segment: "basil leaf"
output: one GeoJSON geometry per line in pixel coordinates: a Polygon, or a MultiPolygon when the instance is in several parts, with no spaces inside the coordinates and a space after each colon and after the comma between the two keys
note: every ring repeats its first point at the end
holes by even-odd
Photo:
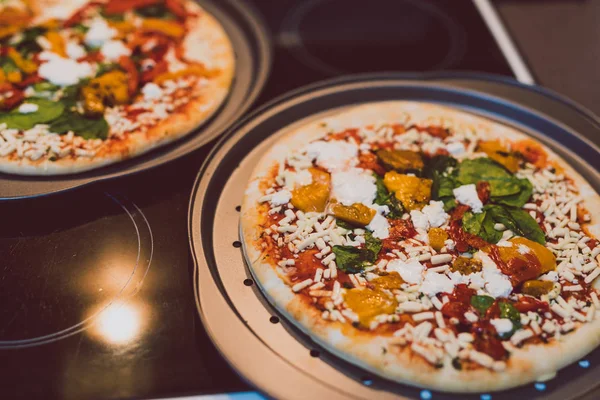
{"type": "Polygon", "coordinates": [[[364,236],[365,240],[364,246],[370,253],[369,257],[369,261],[374,262],[376,261],[380,251],[382,247],[382,243],[380,239],[374,237],[371,232],[367,231],[364,236]]]}
{"type": "Polygon", "coordinates": [[[109,126],[104,117],[95,119],[87,118],[77,112],[71,111],[65,111],[62,115],[50,124],[50,130],[55,133],[64,134],[70,131],[73,131],[75,135],[79,136],[85,139],[104,139],[108,138],[109,126]]]}
{"type": "Polygon", "coordinates": [[[39,44],[38,44],[36,39],[47,31],[47,29],[42,27],[34,27],[23,30],[19,41],[16,43],[14,45],[18,52],[25,56],[25,57],[33,53],[38,53],[43,50],[39,44]]]}
{"type": "Polygon", "coordinates": [[[511,331],[498,335],[503,339],[506,339],[511,337],[517,330],[521,328],[520,315],[519,311],[515,308],[512,304],[504,302],[499,302],[498,304],[500,311],[500,318],[506,318],[510,319],[513,324],[513,327],[511,331]]]}
{"type": "Polygon", "coordinates": [[[336,218],[336,226],[347,230],[353,231],[356,228],[353,226],[349,223],[343,220],[336,218]]]}
{"type": "Polygon", "coordinates": [[[471,305],[478,311],[480,315],[485,315],[486,311],[491,307],[494,302],[494,298],[489,296],[481,295],[475,295],[471,297],[471,305]]]}
{"type": "Polygon", "coordinates": [[[41,98],[29,98],[25,102],[38,105],[38,109],[37,111],[25,114],[20,113],[17,108],[7,113],[0,113],[0,123],[6,123],[8,128],[14,129],[25,130],[31,129],[37,124],[43,124],[51,122],[60,116],[64,110],[64,105],[60,103],[41,98]]]}
{"type": "Polygon", "coordinates": [[[0,68],[7,74],[14,72],[20,71],[19,69],[12,59],[8,57],[1,57],[0,60],[0,68]]]}
{"type": "Polygon", "coordinates": [[[431,191],[433,200],[439,200],[444,202],[444,207],[445,211],[449,211],[456,206],[456,201],[454,200],[453,189],[458,186],[454,176],[450,172],[451,168],[456,167],[458,163],[457,160],[449,156],[439,155],[430,159],[426,166],[424,173],[426,177],[432,180],[432,186],[431,191]]]}
{"type": "Polygon", "coordinates": [[[55,91],[59,89],[59,86],[53,84],[49,82],[38,82],[33,85],[33,89],[37,92],[51,91],[55,91]]]}
{"type": "Polygon", "coordinates": [[[369,260],[371,252],[365,248],[358,248],[350,246],[344,246],[336,245],[331,249],[336,256],[335,262],[338,268],[347,273],[357,273],[361,271],[370,264],[369,260]]]}
{"type": "Polygon", "coordinates": [[[148,18],[159,18],[172,20],[170,19],[176,19],[175,15],[168,10],[163,4],[156,4],[136,9],[135,12],[139,15],[148,18]]]}
{"type": "Polygon", "coordinates": [[[458,182],[462,185],[472,184],[476,184],[481,181],[489,182],[490,186],[490,195],[493,197],[513,195],[519,193],[521,189],[520,180],[514,176],[502,166],[489,158],[483,157],[470,160],[464,160],[460,165],[457,177],[458,182]]]}
{"type": "Polygon", "coordinates": [[[495,222],[491,216],[485,210],[478,214],[468,211],[464,214],[462,221],[464,230],[468,233],[478,236],[487,242],[495,244],[502,238],[502,233],[496,230],[494,227],[495,222]]]}
{"type": "Polygon", "coordinates": [[[493,202],[515,207],[522,207],[528,201],[531,196],[533,191],[533,187],[531,183],[528,179],[524,178],[518,180],[521,190],[517,193],[512,195],[496,197],[498,196],[490,197],[493,202]]]}
{"type": "Polygon", "coordinates": [[[487,212],[494,221],[502,224],[515,233],[526,238],[544,245],[546,241],[544,233],[534,218],[526,211],[519,208],[496,205],[486,205],[483,210],[487,212]]]}
{"type": "Polygon", "coordinates": [[[390,193],[385,186],[382,178],[378,175],[374,173],[373,175],[376,180],[376,196],[374,202],[375,204],[388,206],[390,212],[385,216],[392,219],[398,219],[402,217],[404,211],[402,206],[393,193],[390,193]]]}

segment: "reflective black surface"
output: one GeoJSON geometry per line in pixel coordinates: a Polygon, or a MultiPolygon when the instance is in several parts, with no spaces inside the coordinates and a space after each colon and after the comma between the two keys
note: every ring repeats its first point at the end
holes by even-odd
{"type": "MultiPolygon", "coordinates": [[[[209,146],[190,155],[155,170],[61,195],[0,205],[0,398],[139,398],[240,391],[249,389],[219,355],[200,324],[194,301],[187,233],[187,213],[190,193],[195,176],[209,150],[209,146]]],[[[393,68],[425,69],[443,61],[441,54],[451,44],[448,37],[434,37],[444,31],[437,21],[413,11],[415,20],[427,26],[392,27],[395,18],[382,20],[390,27],[362,27],[369,32],[364,41],[357,41],[357,31],[350,37],[357,47],[339,47],[339,38],[325,36],[342,30],[344,24],[338,21],[330,29],[305,17],[300,26],[306,51],[325,62],[332,70],[314,65],[280,39],[286,28],[283,22],[306,2],[287,0],[255,0],[273,33],[275,49],[273,71],[259,104],[286,91],[345,71],[382,70],[393,68]],[[400,48],[405,55],[433,40],[432,54],[403,63],[400,58],[381,56],[382,51],[400,48]],[[417,42],[405,41],[406,32],[419,36],[417,42]],[[388,31],[398,40],[379,40],[389,36],[388,31]],[[354,53],[361,63],[351,63],[354,53]],[[338,50],[328,52],[329,44],[338,50]]],[[[508,68],[470,1],[429,1],[465,32],[462,56],[454,59],[446,68],[509,74],[508,68]]],[[[348,14],[322,8],[312,18],[328,19],[335,15],[356,22],[355,6],[365,2],[348,0],[348,14]]],[[[399,14],[398,21],[407,26],[413,19],[399,14]]],[[[369,1],[374,8],[379,1],[369,1]]]]}

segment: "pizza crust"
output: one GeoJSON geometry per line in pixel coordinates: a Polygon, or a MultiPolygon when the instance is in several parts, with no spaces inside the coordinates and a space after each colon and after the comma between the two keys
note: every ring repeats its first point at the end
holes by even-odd
{"type": "MultiPolygon", "coordinates": [[[[270,302],[291,322],[320,345],[336,356],[375,374],[396,382],[447,392],[466,393],[504,390],[532,382],[540,378],[548,377],[587,354],[600,344],[600,318],[585,324],[573,332],[562,337],[563,341],[537,345],[529,344],[510,355],[505,372],[496,372],[483,368],[468,370],[457,370],[448,362],[441,368],[436,368],[411,351],[409,347],[387,346],[387,338],[358,330],[341,323],[323,320],[320,312],[297,296],[285,282],[286,276],[278,274],[256,245],[259,239],[260,231],[259,227],[264,220],[264,215],[257,209],[257,202],[260,197],[259,183],[273,168],[274,163],[282,159],[290,149],[302,147],[332,130],[336,131],[390,121],[402,121],[410,112],[411,122],[451,123],[455,126],[485,130],[491,139],[507,138],[516,140],[532,138],[512,128],[493,121],[458,110],[438,105],[413,102],[393,101],[362,105],[345,110],[333,116],[317,120],[292,130],[279,140],[260,160],[254,171],[242,204],[240,230],[246,262],[257,283],[270,302]],[[382,347],[395,350],[383,353],[382,347]]],[[[600,232],[600,225],[597,215],[600,211],[600,198],[585,179],[561,158],[546,146],[542,144],[548,155],[548,159],[557,162],[575,182],[581,191],[590,191],[584,202],[592,217],[589,229],[593,232],[600,232]]],[[[593,287],[600,288],[600,283],[597,279],[593,287]]]]}
{"type": "MultiPolygon", "coordinates": [[[[233,47],[224,29],[218,21],[195,3],[190,1],[187,6],[201,15],[190,28],[188,36],[194,40],[186,43],[188,53],[201,58],[208,47],[214,64],[220,69],[219,75],[207,81],[207,85],[192,94],[194,98],[188,103],[169,115],[166,119],[144,131],[132,131],[127,133],[124,140],[115,140],[107,139],[94,157],[67,157],[52,161],[45,157],[35,161],[25,158],[16,160],[8,157],[0,157],[0,172],[22,175],[60,175],[84,172],[135,157],[175,141],[191,133],[198,128],[217,111],[226,99],[235,74],[235,64],[233,47]]],[[[74,12],[80,5],[81,1],[72,0],[63,4],[74,12]]],[[[53,0],[45,2],[53,4],[53,0]]]]}

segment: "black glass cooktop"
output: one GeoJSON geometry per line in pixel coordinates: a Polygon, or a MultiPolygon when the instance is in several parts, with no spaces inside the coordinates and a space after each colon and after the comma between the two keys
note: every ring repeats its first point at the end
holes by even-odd
{"type": "MultiPolygon", "coordinates": [[[[134,176],[52,197],[0,204],[0,388],[3,398],[143,398],[244,391],[252,389],[231,370],[212,345],[197,316],[192,289],[192,269],[187,240],[187,210],[192,183],[210,146],[169,165],[134,176]]],[[[363,0],[255,0],[272,34],[274,49],[273,72],[259,104],[286,91],[325,78],[353,72],[386,71],[468,70],[511,75],[511,70],[471,1],[363,0]]]]}

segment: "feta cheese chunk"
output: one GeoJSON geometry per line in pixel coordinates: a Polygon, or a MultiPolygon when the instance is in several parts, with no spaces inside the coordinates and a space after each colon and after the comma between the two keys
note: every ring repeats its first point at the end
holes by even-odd
{"type": "Polygon", "coordinates": [[[355,166],[357,163],[358,147],[355,143],[351,143],[343,141],[315,141],[306,146],[305,151],[310,158],[316,160],[317,165],[321,166],[331,172],[355,166]]]}
{"type": "Polygon", "coordinates": [[[85,48],[76,42],[74,41],[69,41],[66,46],[66,53],[69,58],[75,60],[84,57],[86,54],[85,48]]]}
{"type": "Polygon", "coordinates": [[[499,269],[492,259],[481,250],[474,254],[474,258],[480,260],[482,263],[482,275],[485,282],[484,288],[493,298],[502,297],[508,297],[511,293],[513,288],[509,278],[499,270],[499,269]]]}
{"type": "Polygon", "coordinates": [[[371,221],[366,227],[366,229],[370,230],[375,238],[381,239],[385,239],[389,237],[389,222],[384,216],[379,213],[377,213],[371,221]]]}
{"type": "Polygon", "coordinates": [[[513,324],[511,320],[507,318],[495,318],[490,320],[490,322],[494,327],[496,330],[498,334],[502,334],[510,332],[513,328],[513,324]]]}
{"type": "Polygon", "coordinates": [[[417,228],[427,230],[431,227],[440,227],[448,221],[449,215],[444,210],[442,201],[430,201],[429,205],[426,205],[421,211],[417,210],[412,210],[410,214],[413,224],[417,228]]]}
{"type": "Polygon", "coordinates": [[[376,196],[377,188],[376,189],[375,179],[370,172],[359,168],[352,168],[345,171],[333,172],[331,175],[331,197],[336,199],[342,204],[346,206],[350,206],[355,203],[360,203],[371,206],[376,196]]]}
{"type": "Polygon", "coordinates": [[[424,275],[424,280],[421,285],[420,291],[430,297],[442,292],[447,293],[451,293],[454,289],[454,285],[451,279],[446,276],[446,275],[430,271],[426,271],[424,275]]]}
{"type": "Polygon", "coordinates": [[[151,82],[145,84],[141,91],[143,95],[145,100],[154,100],[158,99],[162,97],[163,93],[162,89],[156,84],[151,82]]]}
{"type": "Polygon", "coordinates": [[[459,157],[465,154],[466,150],[464,144],[460,142],[451,142],[446,145],[446,149],[451,155],[455,157],[459,157]]]}
{"type": "Polygon", "coordinates": [[[108,25],[105,19],[98,17],[93,20],[85,36],[84,40],[86,44],[92,47],[100,47],[106,42],[115,37],[117,33],[116,29],[113,28],[108,25]]]}
{"type": "Polygon", "coordinates": [[[287,190],[284,189],[277,192],[273,194],[270,200],[271,205],[274,206],[284,205],[288,203],[291,199],[291,193],[287,190]]]}
{"type": "Polygon", "coordinates": [[[457,188],[453,189],[453,193],[457,201],[462,204],[467,205],[471,208],[474,213],[481,213],[483,209],[483,203],[479,198],[477,192],[475,184],[471,184],[467,185],[464,185],[457,188]]]}
{"type": "Polygon", "coordinates": [[[131,55],[131,50],[125,46],[123,42],[118,40],[112,40],[105,42],[102,46],[100,51],[106,60],[111,61],[116,61],[123,56],[127,56],[131,55]]]}
{"type": "Polygon", "coordinates": [[[312,183],[312,175],[308,169],[304,169],[296,172],[288,170],[283,171],[282,176],[284,182],[283,186],[289,189],[293,190],[294,188],[308,185],[312,183]]]}
{"type": "Polygon", "coordinates": [[[49,81],[53,84],[60,86],[68,86],[76,84],[82,79],[90,77],[94,75],[94,70],[90,64],[86,62],[79,63],[74,60],[60,57],[59,55],[49,52],[42,52],[39,56],[39,60],[43,61],[38,70],[39,76],[49,81]]]}
{"type": "Polygon", "coordinates": [[[22,103],[19,107],[18,109],[19,113],[24,114],[32,113],[38,111],[39,107],[37,104],[27,103],[22,103]]]}
{"type": "Polygon", "coordinates": [[[402,278],[405,282],[415,284],[419,284],[422,282],[423,278],[422,274],[425,268],[420,262],[416,261],[411,261],[405,262],[401,260],[396,259],[388,262],[387,267],[387,271],[394,271],[399,273],[402,278]]]}

